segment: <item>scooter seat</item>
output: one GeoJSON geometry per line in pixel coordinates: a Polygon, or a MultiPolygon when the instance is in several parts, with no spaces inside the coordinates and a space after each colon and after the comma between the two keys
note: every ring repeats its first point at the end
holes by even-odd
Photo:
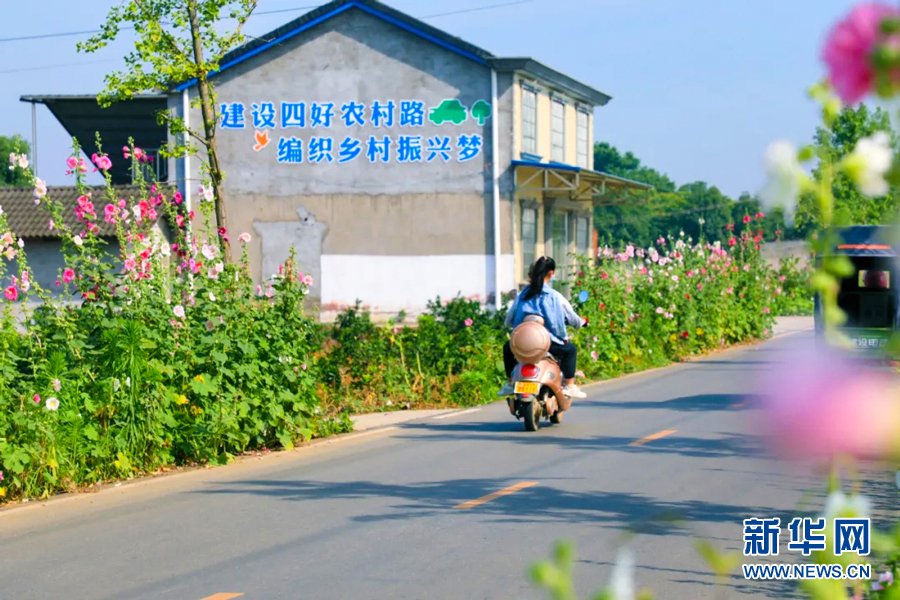
{"type": "Polygon", "coordinates": [[[544,359],[549,360],[553,362],[558,364],[558,361],[552,354],[548,353],[544,356],[544,359]]]}

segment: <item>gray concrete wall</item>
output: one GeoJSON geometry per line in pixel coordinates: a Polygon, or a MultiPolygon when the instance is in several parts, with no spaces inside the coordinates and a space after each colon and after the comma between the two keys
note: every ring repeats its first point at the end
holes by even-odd
{"type": "Polygon", "coordinates": [[[770,242],[763,245],[761,252],[764,259],[770,264],[777,266],[782,258],[791,257],[795,257],[799,258],[802,264],[811,264],[810,254],[807,242],[803,241],[783,241],[779,242],[770,242]]]}
{"type": "MultiPolygon", "coordinates": [[[[225,72],[216,82],[219,103],[242,102],[245,108],[245,129],[217,129],[219,152],[226,175],[225,190],[232,241],[244,230],[254,235],[248,250],[254,274],[265,280],[283,259],[292,244],[297,246],[301,267],[312,274],[321,271],[322,255],[390,257],[467,256],[484,258],[493,256],[491,118],[481,126],[470,117],[461,125],[432,125],[426,112],[446,99],[458,98],[468,108],[478,100],[491,101],[490,69],[359,10],[352,9],[225,72]],[[398,127],[398,113],[393,127],[374,127],[366,110],[367,125],[346,127],[341,117],[341,105],[354,101],[370,107],[375,102],[418,100],[426,103],[424,127],[398,127]],[[455,146],[450,160],[401,164],[396,161],[398,135],[422,135],[423,158],[427,157],[427,139],[436,136],[450,136],[452,144],[462,135],[480,135],[483,145],[476,159],[459,162],[455,146]],[[280,110],[282,102],[334,103],[332,128],[282,128],[280,110]],[[275,129],[268,129],[269,144],[257,152],[251,111],[253,103],[272,102],[276,106],[275,129]],[[365,143],[371,135],[392,136],[392,162],[370,164],[365,157],[365,143]],[[309,139],[314,136],[333,137],[334,162],[308,163],[309,139]],[[302,139],[305,160],[301,165],[277,162],[280,137],[302,139]],[[347,135],[363,142],[363,153],[354,161],[338,164],[338,149],[347,135]]],[[[513,146],[513,79],[507,74],[498,78],[501,109],[497,115],[501,142],[501,250],[511,259],[513,244],[512,178],[508,168],[513,146]]],[[[196,190],[199,160],[192,158],[191,190],[196,190]]],[[[191,126],[200,127],[200,110],[191,110],[191,126]]],[[[172,96],[169,106],[180,111],[181,96],[172,96]]],[[[321,275],[325,277],[353,276],[347,271],[321,275]]],[[[319,295],[318,277],[312,296],[319,295]]],[[[482,276],[478,283],[483,288],[487,283],[482,276]]],[[[172,172],[184,176],[174,164],[172,172]]]]}
{"type": "MultiPolygon", "coordinates": [[[[44,238],[26,238],[24,248],[28,269],[32,279],[54,296],[59,296],[59,289],[55,284],[66,265],[62,253],[62,243],[60,239],[44,238]]],[[[107,255],[106,260],[112,260],[119,252],[119,244],[114,240],[107,240],[108,244],[106,248],[107,255]]],[[[10,272],[19,270],[18,260],[10,266],[10,272]]]]}

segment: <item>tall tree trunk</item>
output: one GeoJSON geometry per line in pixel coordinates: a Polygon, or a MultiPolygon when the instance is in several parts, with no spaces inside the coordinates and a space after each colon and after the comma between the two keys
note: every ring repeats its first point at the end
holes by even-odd
{"type": "MultiPolygon", "coordinates": [[[[227,223],[225,201],[222,184],[223,176],[218,157],[216,135],[216,118],[212,102],[210,87],[206,72],[200,67],[198,78],[198,84],[209,165],[209,171],[215,196],[215,209],[218,226],[227,230],[227,223]]],[[[203,64],[203,53],[201,36],[197,14],[196,0],[188,0],[187,8],[191,30],[195,63],[199,66],[203,64]]],[[[225,254],[225,262],[232,263],[230,244],[226,236],[219,236],[225,254]]]]}

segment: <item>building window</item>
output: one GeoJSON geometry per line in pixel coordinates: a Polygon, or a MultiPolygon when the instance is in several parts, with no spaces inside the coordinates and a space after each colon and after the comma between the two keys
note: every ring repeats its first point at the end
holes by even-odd
{"type": "Polygon", "coordinates": [[[521,233],[523,276],[524,280],[528,278],[528,272],[536,257],[536,251],[538,228],[538,209],[522,207],[521,212],[521,233]]]}
{"type": "Polygon", "coordinates": [[[547,220],[548,226],[548,235],[546,236],[545,245],[549,254],[554,258],[557,268],[557,276],[559,280],[564,280],[567,272],[569,239],[568,214],[565,212],[553,211],[549,211],[547,220]]]}
{"type": "Polygon", "coordinates": [[[578,217],[576,223],[576,251],[579,256],[587,256],[591,247],[589,220],[587,217],[578,217]]]}
{"type": "Polygon", "coordinates": [[[537,155],[537,92],[533,89],[523,86],[522,89],[522,122],[521,145],[522,152],[534,155],[537,155]]]}
{"type": "Polygon", "coordinates": [[[553,99],[551,103],[551,160],[558,163],[565,163],[565,104],[559,100],[553,99]]]}
{"type": "Polygon", "coordinates": [[[131,175],[132,185],[137,185],[139,179],[138,170],[145,181],[152,182],[163,182],[168,181],[168,162],[167,158],[161,155],[159,149],[144,149],[144,154],[150,159],[146,162],[136,163],[131,170],[131,175]]]}
{"type": "Polygon", "coordinates": [[[589,131],[589,114],[579,110],[577,113],[577,166],[586,169],[592,169],[590,162],[589,131]]]}

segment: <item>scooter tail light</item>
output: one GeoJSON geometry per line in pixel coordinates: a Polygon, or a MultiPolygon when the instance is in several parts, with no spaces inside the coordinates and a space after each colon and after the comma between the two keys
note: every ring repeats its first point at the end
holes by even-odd
{"type": "Polygon", "coordinates": [[[527,377],[535,377],[538,373],[538,369],[536,365],[527,364],[522,366],[521,371],[522,376],[527,377]]]}

